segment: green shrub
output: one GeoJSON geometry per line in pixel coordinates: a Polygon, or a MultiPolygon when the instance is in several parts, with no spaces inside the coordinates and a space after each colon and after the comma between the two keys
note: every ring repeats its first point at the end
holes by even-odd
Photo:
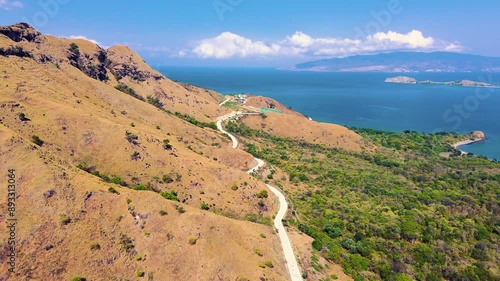
{"type": "Polygon", "coordinates": [[[119,194],[118,195],[120,194],[115,188],[111,187],[109,187],[108,190],[108,192],[115,194],[119,194]]]}
{"type": "Polygon", "coordinates": [[[262,238],[266,238],[267,236],[263,233],[261,233],[260,236],[262,238]]]}
{"type": "Polygon", "coordinates": [[[168,184],[174,182],[174,180],[171,175],[163,175],[162,180],[165,184],[168,184]]]}
{"type": "Polygon", "coordinates": [[[66,215],[62,215],[61,218],[61,222],[63,225],[67,225],[67,224],[71,223],[72,219],[71,221],[71,218],[66,215]]]}
{"type": "Polygon", "coordinates": [[[168,212],[164,210],[160,210],[159,213],[162,217],[163,216],[168,215],[168,212]]]}
{"type": "Polygon", "coordinates": [[[32,142],[39,146],[41,146],[45,143],[44,142],[39,136],[35,135],[33,135],[32,138],[32,142]]]}
{"type": "Polygon", "coordinates": [[[323,247],[323,243],[319,240],[314,240],[312,243],[312,247],[318,251],[320,251],[323,247]]]}
{"type": "Polygon", "coordinates": [[[147,99],[148,103],[156,107],[161,109],[162,107],[163,109],[164,104],[156,97],[154,97],[150,95],[151,96],[147,96],[147,99]]]}
{"type": "Polygon", "coordinates": [[[180,201],[177,196],[177,192],[173,191],[169,192],[165,191],[160,193],[161,196],[168,200],[176,201],[180,201]]]}
{"type": "Polygon", "coordinates": [[[97,242],[91,242],[90,245],[90,249],[93,250],[97,250],[101,249],[100,243],[99,245],[97,242]]]}
{"type": "Polygon", "coordinates": [[[261,249],[255,249],[254,253],[255,252],[258,256],[263,256],[263,253],[261,249]]]}
{"type": "Polygon", "coordinates": [[[141,184],[134,186],[132,189],[136,190],[141,191],[147,190],[146,186],[145,186],[141,184]]]}
{"type": "Polygon", "coordinates": [[[127,204],[129,204],[133,201],[129,198],[126,199],[127,204]]]}
{"type": "Polygon", "coordinates": [[[115,176],[111,178],[110,181],[112,183],[117,184],[121,184],[122,182],[121,178],[116,176],[115,176]]]}
{"type": "Polygon", "coordinates": [[[86,279],[78,276],[74,276],[76,277],[73,277],[69,280],[72,281],[86,281],[86,279]]]}
{"type": "Polygon", "coordinates": [[[203,210],[209,210],[210,209],[207,203],[203,202],[202,201],[200,208],[203,210]]]}
{"type": "Polygon", "coordinates": [[[116,89],[137,99],[143,101],[145,101],[145,99],[141,96],[136,93],[133,89],[122,83],[118,84],[120,85],[115,86],[115,90],[116,89]]]}
{"type": "Polygon", "coordinates": [[[163,148],[166,150],[172,150],[173,146],[170,144],[170,140],[166,139],[164,139],[163,142],[163,148]]]}
{"type": "Polygon", "coordinates": [[[258,194],[257,192],[257,197],[260,198],[267,198],[268,196],[268,192],[267,190],[264,190],[260,191],[258,194]]]}
{"type": "Polygon", "coordinates": [[[136,276],[139,277],[144,277],[145,276],[145,272],[142,270],[137,270],[136,272],[136,276]]]}
{"type": "Polygon", "coordinates": [[[196,244],[198,239],[193,237],[191,237],[190,239],[189,237],[188,243],[191,245],[195,245],[196,244]]]}
{"type": "Polygon", "coordinates": [[[133,248],[135,247],[133,243],[133,240],[129,237],[125,235],[122,235],[120,241],[123,249],[127,252],[128,252],[133,248]]]}
{"type": "Polygon", "coordinates": [[[136,135],[127,131],[126,134],[126,138],[128,142],[133,144],[136,145],[139,143],[137,142],[139,137],[136,135]]]}
{"type": "Polygon", "coordinates": [[[23,113],[19,113],[19,114],[18,116],[21,121],[30,121],[30,119],[26,117],[27,116],[23,113]]]}
{"type": "Polygon", "coordinates": [[[231,186],[231,188],[234,192],[235,191],[239,189],[238,185],[235,183],[231,186]]]}
{"type": "Polygon", "coordinates": [[[179,213],[183,214],[181,213],[185,213],[185,209],[181,206],[180,205],[176,205],[176,209],[179,213]]]}
{"type": "Polygon", "coordinates": [[[273,268],[274,266],[272,262],[273,261],[267,261],[263,264],[266,264],[264,265],[270,268],[273,268]]]}
{"type": "Polygon", "coordinates": [[[78,57],[80,56],[80,51],[78,45],[76,43],[72,42],[70,45],[70,51],[78,57]]]}

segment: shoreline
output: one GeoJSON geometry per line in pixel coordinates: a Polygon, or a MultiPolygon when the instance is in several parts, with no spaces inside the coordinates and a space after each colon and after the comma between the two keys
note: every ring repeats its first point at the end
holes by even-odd
{"type": "Polygon", "coordinates": [[[475,138],[474,140],[470,140],[470,139],[462,141],[452,144],[452,147],[460,151],[461,153],[461,155],[468,154],[470,154],[469,153],[460,149],[461,146],[471,145],[472,144],[486,140],[486,138],[475,138]]]}

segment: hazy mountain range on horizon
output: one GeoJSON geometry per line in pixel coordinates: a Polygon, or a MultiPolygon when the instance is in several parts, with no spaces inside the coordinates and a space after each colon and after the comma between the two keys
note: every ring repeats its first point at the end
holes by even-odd
{"type": "Polygon", "coordinates": [[[372,55],[361,55],[312,61],[295,65],[294,70],[301,71],[336,72],[500,72],[500,57],[495,57],[447,52],[434,52],[430,53],[416,52],[394,52],[390,53],[383,53],[372,55]]]}

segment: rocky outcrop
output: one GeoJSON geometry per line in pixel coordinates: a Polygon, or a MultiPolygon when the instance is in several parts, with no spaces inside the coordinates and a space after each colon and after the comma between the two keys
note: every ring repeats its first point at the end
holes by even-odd
{"type": "Polygon", "coordinates": [[[149,67],[146,67],[147,64],[134,52],[129,48],[125,46],[115,46],[108,49],[108,55],[112,62],[110,64],[108,68],[113,74],[117,80],[127,77],[134,81],[142,82],[146,81],[151,78],[157,81],[164,79],[162,75],[158,73],[153,71],[149,71],[149,67]]]}
{"type": "Polygon", "coordinates": [[[73,43],[70,46],[68,59],[71,65],[79,69],[88,76],[97,80],[101,81],[105,81],[109,80],[107,67],[109,66],[110,62],[107,58],[107,54],[105,50],[101,49],[95,54],[81,54],[77,44],[73,43]]]}
{"type": "Polygon", "coordinates": [[[27,57],[31,57],[31,54],[25,51],[22,47],[17,46],[13,46],[9,48],[0,48],[0,56],[17,56],[22,58],[27,57]]]}
{"type": "Polygon", "coordinates": [[[143,82],[147,80],[152,77],[156,80],[161,80],[163,77],[160,75],[154,74],[148,71],[144,71],[140,70],[136,66],[132,65],[116,63],[117,64],[111,64],[110,70],[115,76],[117,80],[119,80],[125,77],[128,77],[135,81],[143,82]]]}
{"type": "Polygon", "coordinates": [[[12,40],[16,42],[26,41],[30,42],[34,41],[37,37],[41,35],[41,33],[28,24],[26,23],[19,23],[9,26],[0,26],[0,34],[2,34],[8,37],[12,40]]]}
{"type": "Polygon", "coordinates": [[[478,140],[485,140],[486,138],[485,134],[483,133],[485,132],[479,131],[474,131],[469,134],[475,139],[478,140]]]}

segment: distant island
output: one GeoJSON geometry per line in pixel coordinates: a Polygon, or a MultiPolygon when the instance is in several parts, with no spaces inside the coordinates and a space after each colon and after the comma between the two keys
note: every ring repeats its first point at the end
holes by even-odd
{"type": "Polygon", "coordinates": [[[430,80],[418,81],[414,78],[405,76],[397,76],[395,77],[390,77],[384,80],[386,81],[384,82],[391,83],[416,84],[420,84],[441,85],[455,86],[468,87],[479,87],[496,88],[500,88],[500,86],[494,85],[488,83],[468,80],[463,80],[444,82],[438,82],[430,80]]]}
{"type": "Polygon", "coordinates": [[[337,72],[377,72],[400,73],[425,72],[500,72],[500,58],[447,52],[434,52],[430,53],[416,52],[395,52],[391,53],[384,53],[372,55],[359,55],[340,58],[336,58],[313,61],[295,65],[291,70],[300,71],[337,72]]]}

